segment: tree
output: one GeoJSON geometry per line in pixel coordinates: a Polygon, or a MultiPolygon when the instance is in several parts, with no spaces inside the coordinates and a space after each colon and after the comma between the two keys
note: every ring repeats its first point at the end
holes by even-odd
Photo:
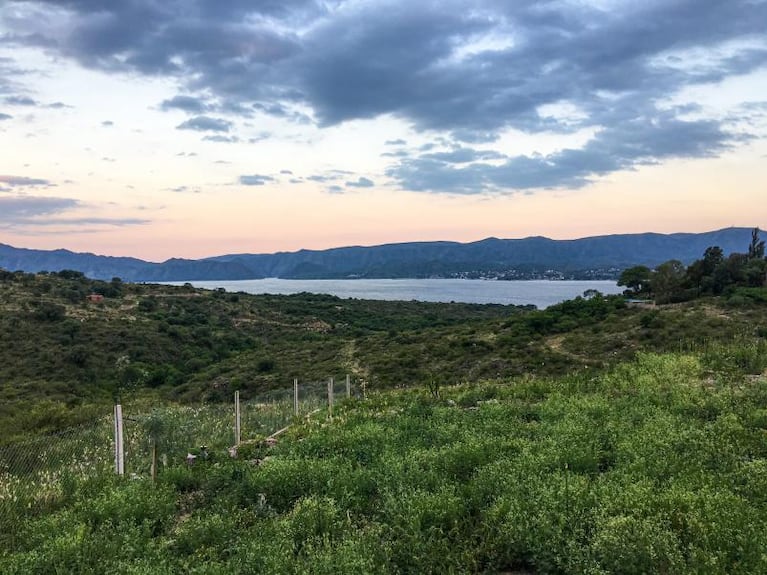
{"type": "Polygon", "coordinates": [[[44,301],[39,304],[34,314],[35,318],[43,321],[56,322],[64,320],[66,316],[66,310],[63,306],[50,302],[44,301]]]}
{"type": "Polygon", "coordinates": [[[748,260],[743,269],[743,273],[746,285],[750,287],[762,287],[767,281],[767,260],[760,258],[753,258],[748,260]]]}
{"type": "Polygon", "coordinates": [[[617,286],[627,286],[626,295],[637,295],[645,293],[649,291],[652,272],[647,266],[639,265],[627,269],[622,272],[619,278],[617,286]]]}
{"type": "Polygon", "coordinates": [[[117,402],[122,402],[122,397],[124,392],[138,388],[145,383],[148,378],[149,373],[145,366],[140,363],[132,363],[130,359],[126,354],[117,358],[115,362],[115,375],[113,391],[113,399],[117,402]]]}
{"type": "Polygon", "coordinates": [[[590,300],[596,298],[600,298],[602,297],[602,293],[595,289],[588,289],[583,292],[583,298],[587,300],[590,300]]]}
{"type": "Polygon", "coordinates": [[[703,258],[692,263],[687,269],[687,277],[689,286],[697,289],[699,294],[706,293],[711,293],[716,294],[721,293],[723,287],[715,280],[717,267],[718,269],[724,261],[724,257],[723,250],[717,246],[711,246],[705,250],[703,258]]]}
{"type": "Polygon", "coordinates": [[[752,230],[752,237],[751,242],[748,249],[748,259],[763,259],[765,255],[765,241],[759,239],[760,229],[757,227],[752,230]]]}
{"type": "Polygon", "coordinates": [[[148,418],[144,422],[144,428],[149,438],[151,450],[151,462],[150,471],[153,482],[156,481],[158,464],[158,448],[162,442],[166,431],[166,423],[163,415],[159,410],[154,409],[148,418]]]}
{"type": "Polygon", "coordinates": [[[670,260],[657,267],[653,275],[650,283],[650,287],[657,303],[667,303],[683,299],[683,287],[686,276],[686,270],[683,264],[678,260],[670,260]]]}
{"type": "Polygon", "coordinates": [[[63,269],[58,272],[58,276],[63,279],[74,280],[80,280],[85,279],[84,273],[80,271],[67,269],[63,269]]]}
{"type": "Polygon", "coordinates": [[[724,254],[722,249],[718,246],[711,246],[705,250],[702,262],[703,266],[703,273],[706,275],[712,275],[717,267],[724,261],[724,254]]]}

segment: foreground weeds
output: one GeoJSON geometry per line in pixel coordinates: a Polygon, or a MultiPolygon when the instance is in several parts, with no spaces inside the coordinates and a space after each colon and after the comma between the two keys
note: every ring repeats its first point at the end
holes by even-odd
{"type": "Polygon", "coordinates": [[[767,380],[752,373],[765,361],[763,348],[737,352],[718,347],[700,355],[644,355],[601,376],[584,371],[564,378],[528,378],[470,386],[442,387],[439,399],[426,390],[389,393],[339,406],[332,422],[317,416],[292,427],[275,446],[255,445],[237,461],[217,456],[189,467],[181,465],[163,469],[154,485],[147,479],[118,479],[107,474],[82,479],[75,477],[47,503],[28,513],[5,514],[1,531],[15,535],[1,539],[0,572],[12,573],[497,573],[517,570],[538,573],[767,573],[767,380]]]}

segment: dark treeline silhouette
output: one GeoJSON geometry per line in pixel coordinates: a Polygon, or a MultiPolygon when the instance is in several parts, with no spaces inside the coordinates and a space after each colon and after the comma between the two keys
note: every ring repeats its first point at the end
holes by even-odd
{"type": "Polygon", "coordinates": [[[652,269],[645,266],[634,266],[623,271],[617,284],[627,288],[624,293],[628,296],[653,299],[657,303],[672,303],[686,301],[709,295],[717,296],[730,294],[738,288],[757,288],[767,286],[767,260],[765,256],[765,241],[760,239],[760,228],[753,228],[751,240],[746,253],[732,253],[726,258],[722,249],[717,246],[708,247],[701,258],[686,267],[679,260],[670,260],[652,269]]]}

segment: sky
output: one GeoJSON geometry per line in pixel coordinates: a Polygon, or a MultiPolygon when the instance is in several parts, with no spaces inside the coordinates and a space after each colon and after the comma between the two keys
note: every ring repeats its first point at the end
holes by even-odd
{"type": "Polygon", "coordinates": [[[486,237],[517,238],[538,235],[561,239],[618,233],[707,231],[732,226],[767,227],[767,0],[321,0],[1,0],[0,5],[0,243],[36,249],[66,249],[160,261],[173,257],[197,258],[230,253],[263,253],[411,241],[475,241],[486,237]]]}

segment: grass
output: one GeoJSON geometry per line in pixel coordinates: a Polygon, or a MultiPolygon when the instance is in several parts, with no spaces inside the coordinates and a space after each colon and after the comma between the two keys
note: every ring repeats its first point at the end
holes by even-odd
{"type": "MultiPolygon", "coordinates": [[[[107,414],[93,423],[10,444],[0,447],[0,515],[5,523],[28,513],[44,511],[66,496],[78,485],[94,481],[100,481],[114,473],[113,417],[107,414]]],[[[152,460],[151,450],[153,442],[157,445],[159,472],[185,464],[189,452],[201,458],[204,453],[219,460],[228,456],[228,450],[234,443],[234,409],[232,404],[168,405],[153,408],[145,399],[124,404],[124,443],[126,476],[139,479],[149,477],[152,460]]],[[[272,392],[241,404],[241,439],[245,444],[258,442],[296,420],[291,389],[283,392],[272,392]]],[[[327,383],[299,385],[299,418],[327,404],[327,383]]],[[[8,528],[1,531],[15,540],[15,529],[8,528]]],[[[342,389],[335,386],[339,399],[345,391],[345,383],[342,389]]]]}
{"type": "Polygon", "coordinates": [[[753,573],[766,572],[767,434],[767,312],[764,289],[735,290],[726,297],[664,306],[630,307],[619,297],[580,298],[539,312],[510,307],[343,300],[329,296],[254,296],[171,287],[98,282],[50,275],[4,274],[0,290],[0,573],[237,573],[490,573],[521,570],[543,573],[753,573]],[[304,390],[304,413],[322,407],[327,379],[335,374],[337,395],[343,395],[347,372],[356,386],[365,382],[368,400],[339,400],[331,422],[321,412],[306,421],[293,416],[290,395],[280,392],[296,378],[320,383],[304,390]],[[128,477],[111,474],[111,404],[118,396],[125,407],[128,477]],[[225,451],[233,441],[232,394],[237,389],[243,398],[244,447],[233,461],[225,451]],[[149,479],[151,444],[157,445],[160,465],[156,484],[149,479]],[[290,421],[293,425],[274,447],[261,440],[290,421]],[[103,306],[84,304],[84,293],[101,290],[107,295],[103,306]],[[191,468],[184,461],[190,452],[200,456],[191,468]]]}
{"type": "MultiPolygon", "coordinates": [[[[332,422],[318,414],[307,420],[297,419],[276,445],[255,444],[237,460],[216,456],[191,467],[173,464],[161,470],[157,483],[111,477],[73,477],[30,514],[8,516],[0,532],[15,534],[0,545],[0,570],[5,573],[66,572],[180,573],[498,573],[519,570],[543,573],[755,573],[767,571],[767,378],[750,373],[767,366],[765,346],[757,341],[752,347],[710,345],[704,353],[643,353],[602,373],[585,370],[565,376],[527,376],[461,385],[374,392],[367,400],[340,401],[332,422]]],[[[206,427],[199,425],[213,438],[217,426],[206,427]]]]}

